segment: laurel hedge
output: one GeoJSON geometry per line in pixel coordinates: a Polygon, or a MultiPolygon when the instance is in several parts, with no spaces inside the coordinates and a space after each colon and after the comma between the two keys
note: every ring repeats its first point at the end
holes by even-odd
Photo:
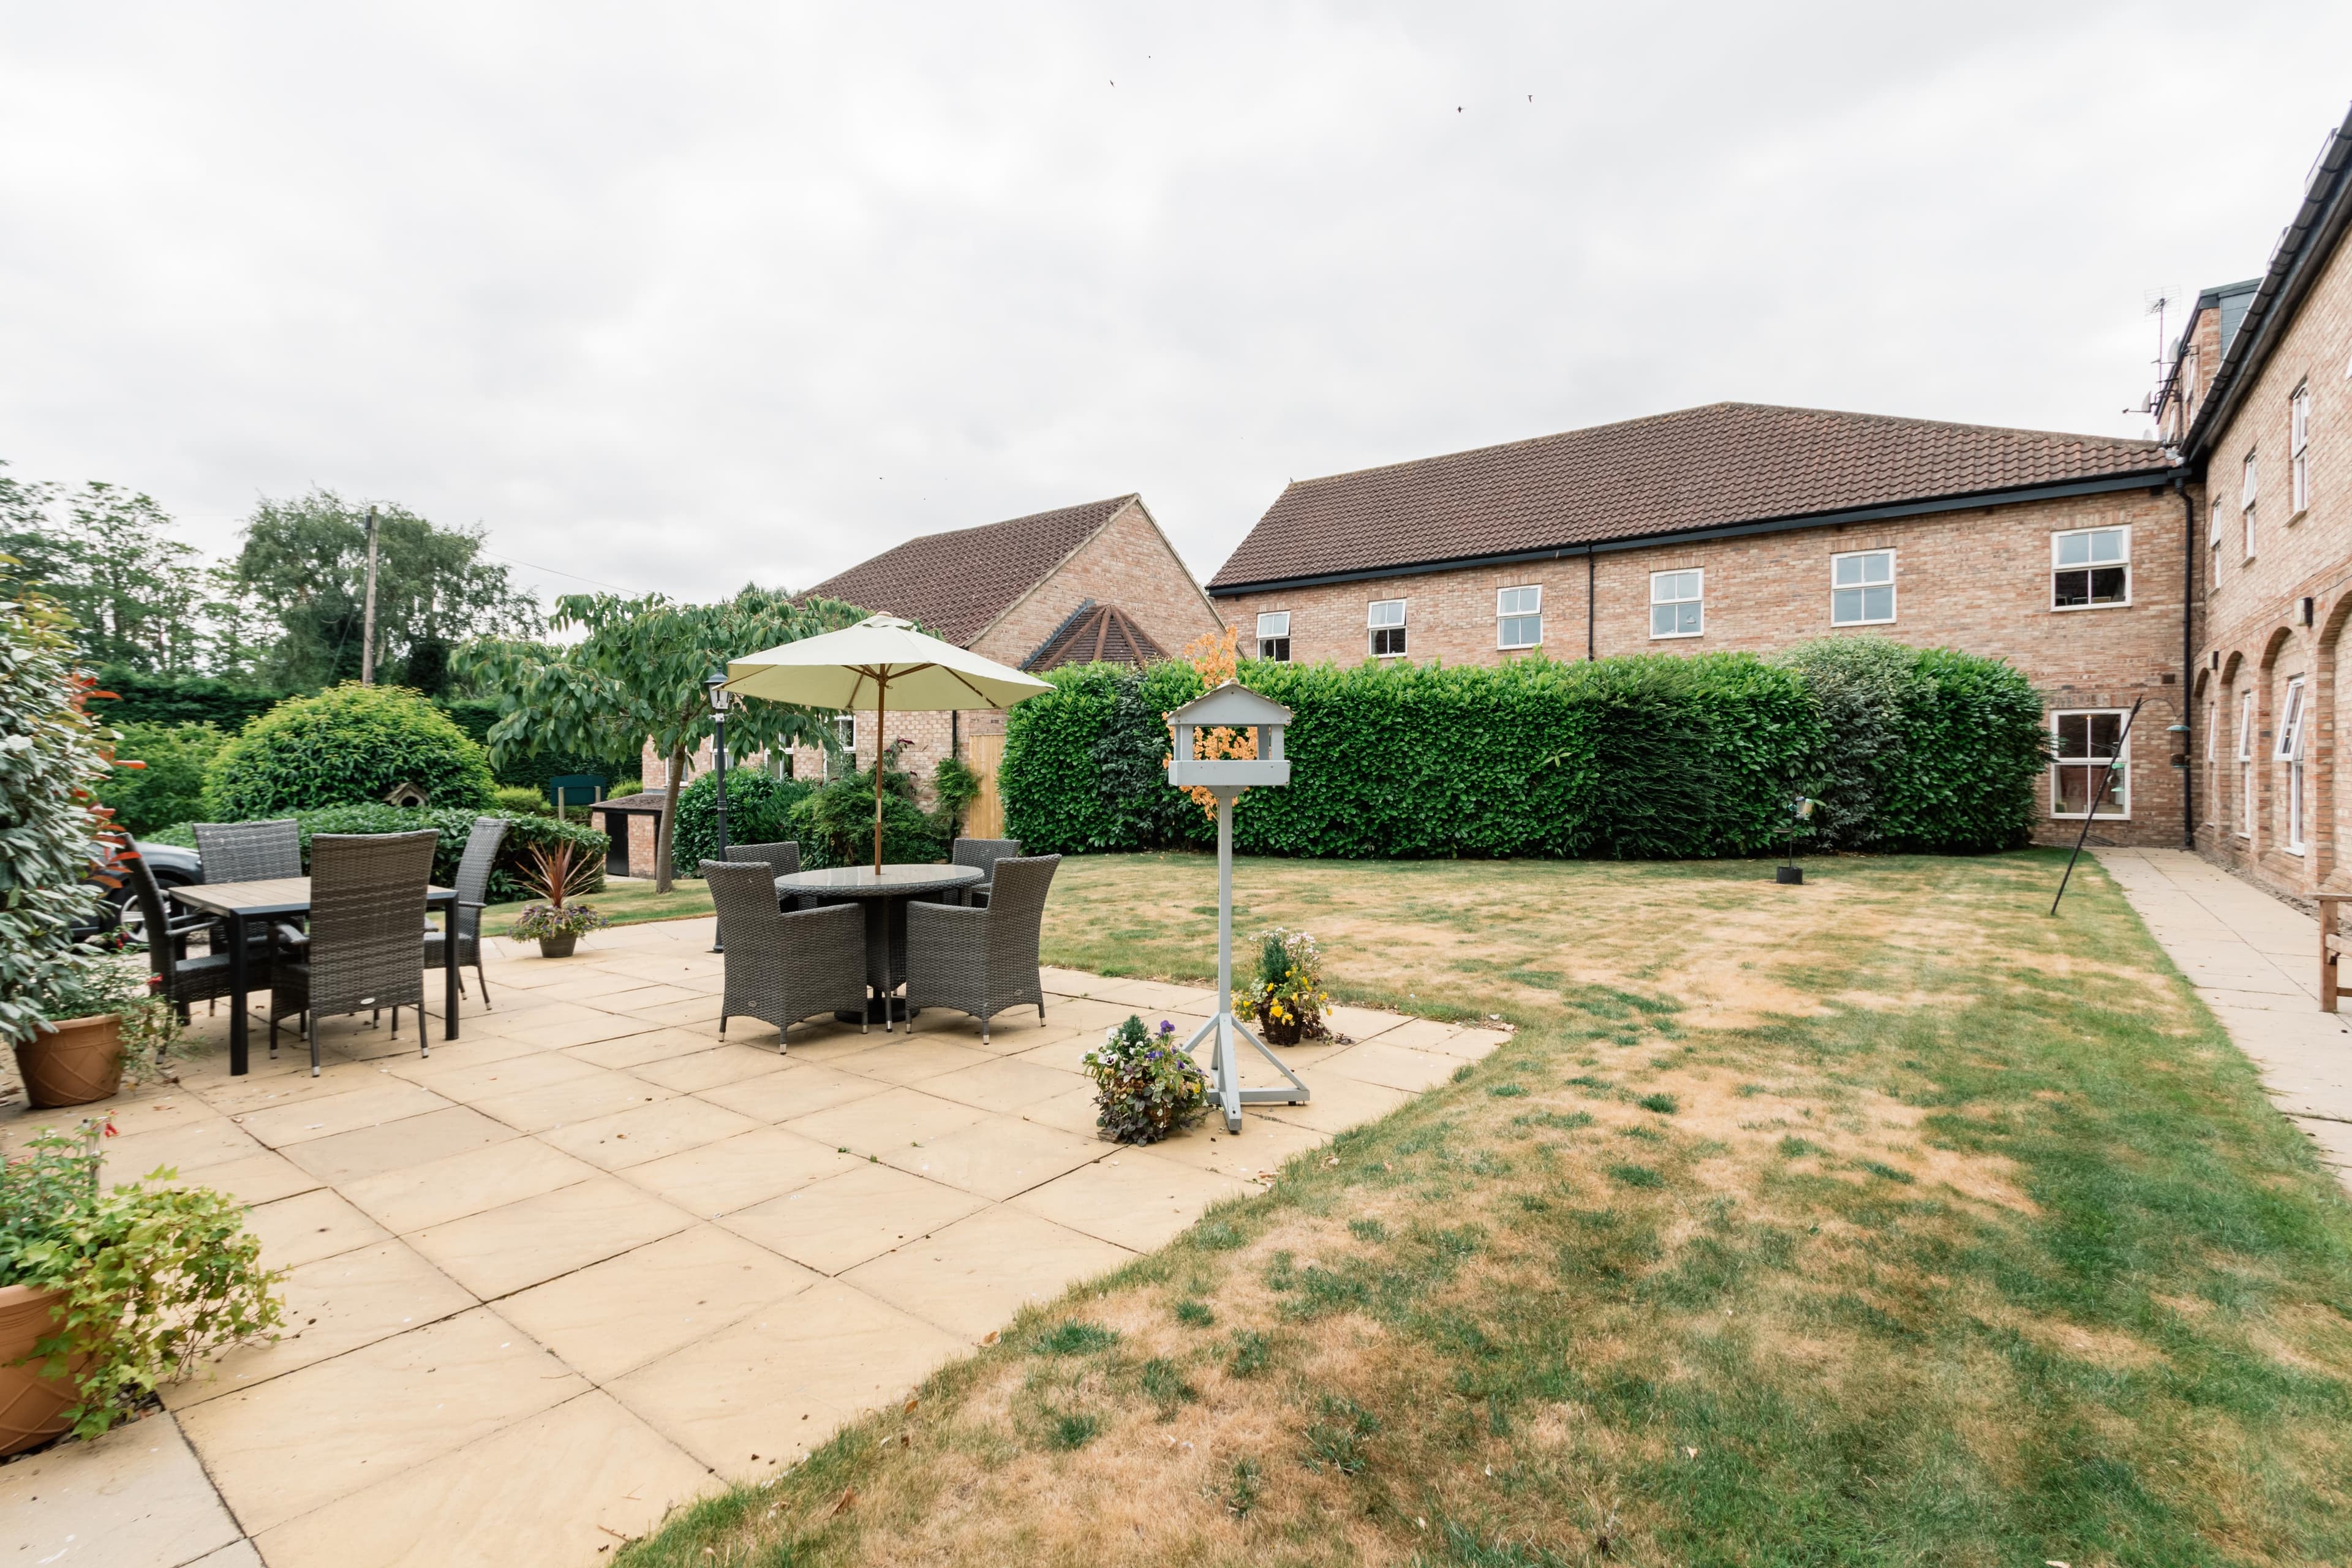
{"type": "MultiPolygon", "coordinates": [[[[1658,858],[1738,856],[1779,848],[1791,791],[1824,797],[1823,818],[1844,825],[1824,846],[1974,852],[2020,843],[2036,818],[2032,784],[2045,760],[2040,701],[2022,674],[2002,661],[1876,639],[1876,682],[1839,682],[1835,656],[1643,655],[1571,664],[1530,658],[1500,668],[1243,663],[1243,683],[1294,710],[1286,738],[1293,784],[1245,793],[1235,807],[1235,848],[1252,854],[1344,858],[1520,857],[1658,858]],[[1866,768],[1843,765],[1858,712],[1870,720],[1875,748],[1866,768]]],[[[1213,846],[1213,820],[1165,781],[1166,712],[1203,689],[1190,666],[1170,663],[1139,670],[1116,666],[1067,667],[1048,676],[1055,689],[1013,708],[998,780],[1010,833],[1035,853],[1213,846]]]]}
{"type": "MultiPolygon", "coordinates": [[[[491,904],[509,902],[529,896],[520,879],[532,847],[568,843],[594,868],[590,890],[601,889],[610,838],[603,832],[541,816],[493,811],[480,814],[467,808],[404,808],[380,804],[355,804],[294,811],[307,870],[310,840],[318,834],[390,834],[433,828],[439,833],[432,876],[437,885],[453,885],[476,815],[507,816],[510,823],[493,867],[488,896],[491,904]]],[[[196,847],[192,824],[182,823],[142,837],[142,841],[196,847]]]]}

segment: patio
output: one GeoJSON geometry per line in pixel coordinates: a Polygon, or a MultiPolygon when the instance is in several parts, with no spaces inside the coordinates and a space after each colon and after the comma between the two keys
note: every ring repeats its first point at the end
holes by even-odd
{"type": "MultiPolygon", "coordinates": [[[[1508,1037],[1347,1007],[1334,1024],[1359,1043],[1285,1052],[1315,1089],[1309,1105],[1255,1107],[1238,1138],[1204,1127],[1147,1151],[1099,1142],[1080,1059],[1107,1026],[1135,1012],[1192,1030],[1214,1004],[1209,990],[1047,970],[1048,1016],[1001,1015],[984,1047],[971,1020],[927,1013],[913,1037],[834,1025],[797,1030],[782,1058],[772,1027],[741,1019],[717,1040],[720,965],[707,919],[620,928],[562,962],[489,942],[493,1011],[463,1007],[463,1037],[420,1060],[412,1023],[397,1041],[355,1019],[330,1023],[320,1079],[290,1033],[273,1063],[257,1027],[252,1074],[232,1079],[217,1049],[185,1068],[180,1088],[114,1103],[110,1181],[164,1166],[246,1200],[269,1260],[287,1269],[288,1333],[165,1394],[166,1415],[0,1469],[0,1506],[26,1560],[209,1564],[586,1563],[719,1481],[771,1475],[859,1413],[900,1398],[940,1363],[994,1337],[1018,1310],[1162,1244],[1218,1200],[1263,1191],[1285,1160],[1443,1081],[1508,1037]]],[[[196,1036],[217,1046],[226,1021],[198,1011],[196,1036]]]]}

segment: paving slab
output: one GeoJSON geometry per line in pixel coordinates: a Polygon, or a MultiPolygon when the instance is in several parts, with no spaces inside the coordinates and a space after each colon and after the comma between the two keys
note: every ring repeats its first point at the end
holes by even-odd
{"type": "Polygon", "coordinates": [[[238,1543],[240,1532],[172,1415],[157,1415],[114,1429],[93,1442],[62,1444],[0,1468],[0,1559],[14,1568],[44,1563],[121,1565],[125,1568],[177,1568],[238,1543]]]}

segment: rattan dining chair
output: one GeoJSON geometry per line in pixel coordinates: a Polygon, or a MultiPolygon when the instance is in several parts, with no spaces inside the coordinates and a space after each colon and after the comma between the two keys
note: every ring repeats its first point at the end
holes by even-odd
{"type": "MultiPolygon", "coordinates": [[[[454,883],[458,900],[451,919],[458,936],[458,964],[475,966],[485,1009],[491,1005],[481,958],[480,922],[498,852],[511,824],[508,817],[478,816],[474,820],[454,883]]],[[[439,969],[444,963],[445,930],[427,916],[422,958],[425,970],[439,969]]],[[[461,996],[465,993],[461,972],[458,982],[461,996]]]]}
{"type": "MultiPolygon", "coordinates": [[[[797,841],[780,841],[772,843],[730,846],[726,852],[726,863],[762,862],[768,864],[776,877],[796,874],[802,868],[801,850],[797,841]]],[[[789,910],[799,907],[799,900],[787,896],[782,901],[782,908],[789,910]]]]}
{"type": "MultiPolygon", "coordinates": [[[[124,868],[139,908],[155,995],[171,1004],[183,1024],[188,1020],[190,1003],[232,996],[230,957],[224,950],[192,958],[187,950],[188,935],[214,928],[211,916],[173,918],[170,907],[143,857],[125,857],[124,868]]],[[[248,985],[257,989],[269,984],[270,973],[266,954],[248,962],[248,985]]]]}
{"type": "Polygon", "coordinates": [[[969,906],[983,906],[989,902],[994,868],[999,861],[1022,856],[1022,842],[1013,839],[988,839],[959,837],[951,845],[950,864],[961,867],[974,867],[982,870],[984,879],[981,882],[958,889],[944,901],[958,901],[969,906]]]}
{"type": "Polygon", "coordinates": [[[393,1037],[396,1038],[401,1006],[416,1008],[421,1055],[429,1055],[429,1031],[424,1020],[425,984],[418,938],[438,835],[427,829],[392,835],[317,835],[313,839],[309,942],[301,962],[282,962],[274,966],[271,987],[271,1054],[275,1056],[278,1018],[299,1015],[310,1049],[313,1077],[320,1073],[319,1026],[321,1016],[391,1008],[393,1037]]]}
{"type": "Polygon", "coordinates": [[[193,825],[205,881],[215,884],[294,878],[303,875],[301,841],[297,821],[288,818],[221,824],[199,823],[193,825]]]}
{"type": "Polygon", "coordinates": [[[784,1053],[789,1026],[817,1015],[856,1010],[863,1022],[867,1003],[865,977],[865,915],[859,907],[847,903],[791,912],[779,909],[771,863],[703,861],[698,868],[711,893],[725,937],[724,985],[719,1038],[730,1017],[748,1015],[779,1028],[778,1052],[784,1053]]]}
{"type": "Polygon", "coordinates": [[[1039,946],[1044,909],[1059,856],[1003,858],[994,864],[993,894],[985,909],[910,902],[907,910],[906,1006],[910,1035],[919,1006],[943,1006],[978,1017],[986,1044],[992,1016],[1015,1005],[1034,1005],[1045,1022],[1039,946]]]}

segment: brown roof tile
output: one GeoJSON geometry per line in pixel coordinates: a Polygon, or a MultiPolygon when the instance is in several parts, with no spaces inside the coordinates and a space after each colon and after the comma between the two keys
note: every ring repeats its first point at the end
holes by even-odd
{"type": "Polygon", "coordinates": [[[1073,663],[1108,662],[1140,665],[1167,658],[1165,651],[1141,627],[1116,606],[1086,602],[1072,613],[1021,668],[1038,673],[1073,663]]]}
{"type": "Polygon", "coordinates": [[[1596,543],[1685,531],[2164,469],[2162,449],[2150,442],[1837,412],[1726,403],[1288,485],[1212,581],[1213,590],[1260,583],[1596,543]]]}
{"type": "Polygon", "coordinates": [[[872,612],[899,616],[959,646],[969,646],[1007,608],[1049,574],[1136,496],[1126,495],[982,526],[914,538],[812,587],[808,593],[845,601],[872,612]]]}

